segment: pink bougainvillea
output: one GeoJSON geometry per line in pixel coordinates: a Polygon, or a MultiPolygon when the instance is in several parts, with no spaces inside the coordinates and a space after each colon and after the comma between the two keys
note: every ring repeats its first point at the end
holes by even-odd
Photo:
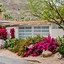
{"type": "Polygon", "coordinates": [[[15,38],[15,32],[14,28],[11,28],[10,31],[11,39],[14,38],[15,38]]]}
{"type": "Polygon", "coordinates": [[[25,52],[22,56],[25,57],[30,56],[28,55],[36,56],[40,55],[43,51],[44,50],[48,50],[52,52],[53,54],[56,53],[57,43],[56,41],[55,43],[55,40],[49,36],[46,38],[45,39],[45,40],[33,45],[29,50],[25,52]]]}
{"type": "Polygon", "coordinates": [[[0,28],[0,39],[6,40],[7,38],[7,32],[6,28],[0,28]]]}

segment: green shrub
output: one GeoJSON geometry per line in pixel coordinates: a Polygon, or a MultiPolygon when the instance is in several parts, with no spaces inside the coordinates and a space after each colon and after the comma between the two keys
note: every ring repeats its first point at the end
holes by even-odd
{"type": "Polygon", "coordinates": [[[56,40],[59,44],[58,48],[58,52],[64,57],[64,34],[63,37],[60,37],[56,38],[56,40]]]}
{"type": "Polygon", "coordinates": [[[7,12],[7,11],[3,13],[3,19],[7,20],[11,20],[12,18],[12,17],[9,12],[7,12]]]}
{"type": "Polygon", "coordinates": [[[63,43],[59,46],[58,51],[64,58],[64,43],[63,43]]]}
{"type": "Polygon", "coordinates": [[[6,11],[5,8],[1,2],[0,4],[0,12],[2,12],[6,11]]]}
{"type": "Polygon", "coordinates": [[[11,49],[15,46],[21,43],[19,42],[24,39],[19,39],[15,38],[13,39],[7,39],[6,41],[5,48],[9,48],[8,49],[10,48],[11,49]]]}
{"type": "Polygon", "coordinates": [[[7,39],[6,42],[6,46],[5,47],[10,50],[18,54],[18,55],[22,55],[28,48],[28,47],[30,44],[34,44],[44,40],[44,37],[41,37],[39,35],[32,37],[28,37],[26,40],[22,39],[15,39],[17,38],[11,39],[7,39]]]}
{"type": "Polygon", "coordinates": [[[55,39],[57,43],[58,42],[61,46],[61,43],[64,43],[64,35],[61,37],[59,37],[55,39]]]}
{"type": "Polygon", "coordinates": [[[29,37],[26,39],[26,43],[31,44],[35,44],[39,42],[44,40],[44,37],[42,37],[38,35],[33,37],[29,37]]]}
{"type": "Polygon", "coordinates": [[[23,48],[24,51],[23,45],[24,47],[24,41],[26,40],[22,39],[21,39],[19,43],[15,46],[13,47],[12,51],[16,53],[18,53],[20,50],[21,49],[23,48]]]}
{"type": "Polygon", "coordinates": [[[22,42],[20,46],[19,44],[19,48],[18,55],[22,55],[24,52],[28,50],[28,46],[32,44],[35,44],[39,42],[44,40],[44,37],[41,37],[39,35],[32,37],[28,37],[23,43],[22,42]]]}

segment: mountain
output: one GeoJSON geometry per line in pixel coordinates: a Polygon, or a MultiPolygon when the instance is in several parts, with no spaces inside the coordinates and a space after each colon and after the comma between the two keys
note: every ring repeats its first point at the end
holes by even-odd
{"type": "Polygon", "coordinates": [[[30,20],[28,19],[32,18],[32,14],[31,16],[29,8],[28,2],[29,4],[28,0],[0,0],[0,3],[2,3],[6,9],[11,15],[14,19],[21,20],[30,20]]]}

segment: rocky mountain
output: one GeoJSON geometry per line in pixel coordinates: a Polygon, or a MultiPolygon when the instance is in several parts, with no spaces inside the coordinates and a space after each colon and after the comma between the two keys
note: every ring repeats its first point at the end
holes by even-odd
{"type": "Polygon", "coordinates": [[[28,2],[29,4],[28,0],[0,0],[0,3],[2,3],[6,9],[11,15],[13,18],[19,20],[19,19],[28,20],[33,17],[32,16],[30,13],[29,7],[28,2]]]}

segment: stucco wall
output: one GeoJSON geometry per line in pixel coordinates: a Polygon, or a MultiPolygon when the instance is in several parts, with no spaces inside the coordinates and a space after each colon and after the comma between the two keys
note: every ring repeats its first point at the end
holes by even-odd
{"type": "Polygon", "coordinates": [[[51,36],[55,38],[59,36],[60,36],[60,37],[64,35],[64,31],[61,29],[52,29],[51,32],[51,36]]]}
{"type": "Polygon", "coordinates": [[[61,29],[59,29],[59,26],[55,24],[51,24],[50,29],[50,33],[51,37],[54,37],[55,38],[59,36],[62,37],[64,35],[64,31],[61,29]]]}
{"type": "MultiPolygon", "coordinates": [[[[60,37],[64,35],[64,31],[62,29],[58,29],[57,27],[57,29],[53,29],[52,26],[51,24],[49,27],[50,36],[54,38],[58,37],[59,35],[60,37]]],[[[18,29],[19,31],[18,26],[14,27],[7,27],[8,35],[8,39],[10,36],[10,29],[13,28],[15,29],[15,37],[18,38],[19,38],[19,34],[18,29]]]]}

